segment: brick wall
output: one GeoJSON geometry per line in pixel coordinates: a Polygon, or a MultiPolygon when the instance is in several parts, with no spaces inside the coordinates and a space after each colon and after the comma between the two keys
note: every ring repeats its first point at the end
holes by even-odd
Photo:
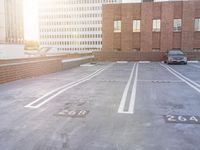
{"type": "Polygon", "coordinates": [[[60,71],[74,67],[79,66],[80,64],[88,62],[94,60],[92,59],[83,59],[79,61],[73,61],[65,63],[62,62],[63,59],[80,58],[80,57],[85,58],[83,57],[88,56],[88,54],[68,54],[70,55],[56,56],[49,57],[33,58],[20,59],[8,60],[0,60],[0,84],[26,78],[31,77],[38,76],[46,74],[48,74],[60,71]]]}
{"type": "Polygon", "coordinates": [[[88,53],[84,54],[66,54],[58,56],[54,56],[40,57],[25,58],[15,59],[0,59],[0,64],[4,64],[15,63],[23,62],[36,61],[47,60],[51,59],[55,59],[59,58],[57,59],[73,58],[77,58],[81,57],[88,56],[92,55],[92,53],[88,53]]]}
{"type": "MultiPolygon", "coordinates": [[[[96,60],[103,61],[117,61],[121,60],[126,61],[164,61],[166,59],[166,55],[165,52],[127,52],[119,52],[107,51],[104,51],[100,52],[94,52],[94,57],[95,55],[96,60]]],[[[188,60],[200,60],[200,52],[187,52],[188,60]]]]}
{"type": "Polygon", "coordinates": [[[152,53],[154,52],[127,52],[129,51],[125,52],[117,52],[107,51],[105,52],[95,52],[94,55],[97,60],[102,61],[116,61],[120,60],[133,61],[143,61],[141,60],[148,61],[160,61],[164,60],[164,53],[158,52],[152,53]]]}
{"type": "Polygon", "coordinates": [[[153,11],[152,7],[153,7],[152,3],[143,3],[141,7],[141,32],[142,30],[141,35],[141,37],[140,50],[146,52],[144,51],[149,51],[149,49],[152,49],[152,22],[151,24],[152,20],[152,16],[153,14],[152,9],[153,11]]]}
{"type": "Polygon", "coordinates": [[[187,1],[189,2],[183,2],[183,22],[181,23],[185,24],[182,28],[182,49],[187,50],[191,50],[193,49],[194,33],[194,23],[195,15],[194,17],[195,13],[195,3],[191,1],[187,1]]]}
{"type": "Polygon", "coordinates": [[[0,83],[3,83],[17,80],[29,77],[39,76],[40,75],[47,74],[59,71],[61,71],[62,68],[61,61],[60,59],[50,59],[48,60],[32,61],[20,63],[6,64],[0,65],[0,83]]]}
{"type": "Polygon", "coordinates": [[[166,3],[162,5],[161,22],[161,42],[160,40],[161,44],[160,49],[163,53],[165,51],[173,48],[173,40],[174,42],[173,35],[173,26],[174,10],[173,3],[169,2],[166,3]]]}
{"type": "MultiPolygon", "coordinates": [[[[102,14],[104,16],[104,20],[102,20],[102,24],[104,24],[103,28],[102,26],[102,31],[104,34],[103,33],[102,38],[104,45],[102,45],[103,49],[107,48],[107,49],[111,50],[114,49],[113,44],[114,43],[119,43],[121,42],[119,41],[115,41],[114,42],[115,38],[116,37],[112,38],[109,37],[113,37],[113,30],[114,32],[113,24],[113,20],[118,19],[118,18],[114,18],[114,17],[113,14],[115,13],[117,16],[117,12],[115,12],[115,8],[120,12],[120,8],[117,7],[112,7],[111,9],[107,9],[107,5],[104,5],[102,14]],[[113,18],[115,19],[110,20],[112,19],[109,18],[113,18]],[[109,14],[109,16],[107,15],[105,14],[109,14]]],[[[115,44],[115,48],[116,47],[118,46],[115,44]]]]}
{"type": "Polygon", "coordinates": [[[131,50],[132,48],[132,20],[128,18],[131,17],[132,17],[132,9],[133,11],[132,5],[126,4],[125,4],[121,6],[121,21],[123,22],[121,36],[121,49],[124,51],[131,50]]]}
{"type": "Polygon", "coordinates": [[[140,49],[141,52],[152,52],[153,49],[159,49],[161,53],[173,48],[178,48],[184,51],[193,51],[193,48],[200,48],[200,32],[194,32],[194,19],[200,17],[200,0],[196,1],[190,1],[180,1],[160,2],[138,3],[103,5],[103,13],[102,26],[103,30],[102,37],[102,47],[103,51],[114,51],[118,50],[125,51],[132,51],[135,49],[140,49]],[[161,32],[152,32],[152,25],[153,19],[161,19],[161,32]],[[173,25],[174,19],[182,19],[182,32],[173,32],[173,25]],[[132,31],[132,20],[141,20],[141,30],[137,33],[132,31]],[[121,20],[122,24],[121,33],[115,33],[113,27],[115,20],[121,20]]]}

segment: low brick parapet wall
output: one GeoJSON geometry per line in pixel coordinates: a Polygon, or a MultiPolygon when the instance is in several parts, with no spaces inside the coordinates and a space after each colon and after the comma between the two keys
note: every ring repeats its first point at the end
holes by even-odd
{"type": "MultiPolygon", "coordinates": [[[[104,51],[100,52],[94,52],[93,55],[94,55],[96,60],[103,61],[118,61],[122,60],[129,61],[164,61],[166,58],[166,53],[164,52],[117,52],[109,51],[105,52],[104,51]]],[[[186,52],[187,56],[188,56],[188,60],[200,60],[200,52],[186,52]]]]}
{"type": "Polygon", "coordinates": [[[187,54],[188,60],[195,61],[200,61],[200,52],[187,52],[187,54]]]}
{"type": "MultiPolygon", "coordinates": [[[[69,58],[65,56],[57,57],[38,58],[32,59],[28,59],[21,60],[21,59],[17,61],[15,60],[7,61],[7,63],[0,64],[0,84],[17,80],[27,78],[38,76],[52,73],[79,66],[81,64],[89,62],[94,60],[92,56],[88,56],[84,55],[83,57],[71,57],[69,58]]],[[[80,55],[75,55],[78,56],[80,55]]]]}
{"type": "Polygon", "coordinates": [[[60,59],[77,58],[81,57],[90,56],[93,54],[91,53],[87,53],[85,54],[66,54],[54,56],[37,57],[24,58],[14,59],[0,59],[0,64],[5,64],[16,63],[23,62],[38,61],[52,59],[56,59],[56,58],[60,59]]]}
{"type": "Polygon", "coordinates": [[[106,61],[117,61],[121,60],[132,61],[162,61],[164,59],[165,53],[155,52],[157,53],[147,52],[94,52],[94,55],[97,60],[106,61]]]}
{"type": "Polygon", "coordinates": [[[16,63],[6,64],[0,65],[0,83],[4,83],[21,79],[31,77],[37,76],[45,74],[53,73],[62,70],[61,60],[59,59],[48,59],[50,60],[33,61],[16,63]]]}

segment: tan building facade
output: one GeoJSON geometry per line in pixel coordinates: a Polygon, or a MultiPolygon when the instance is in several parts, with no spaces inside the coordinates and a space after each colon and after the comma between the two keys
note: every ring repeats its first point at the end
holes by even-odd
{"type": "Polygon", "coordinates": [[[24,39],[23,22],[23,0],[0,0],[0,43],[4,43],[19,44],[23,44],[24,39]]]}
{"type": "Polygon", "coordinates": [[[173,48],[180,49],[187,51],[200,51],[200,1],[174,1],[172,2],[155,2],[120,4],[111,4],[103,6],[102,35],[103,51],[127,51],[156,52],[163,52],[173,48]]]}
{"type": "Polygon", "coordinates": [[[5,7],[4,3],[4,0],[0,0],[0,43],[5,43],[6,36],[5,25],[5,12],[4,5],[5,7]]]}

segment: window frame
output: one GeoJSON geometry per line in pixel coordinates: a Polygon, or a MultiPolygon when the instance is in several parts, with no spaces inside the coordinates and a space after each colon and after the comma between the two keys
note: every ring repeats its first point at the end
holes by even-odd
{"type": "Polygon", "coordinates": [[[152,48],[152,52],[161,52],[161,49],[159,48],[152,48]]]}
{"type": "Polygon", "coordinates": [[[152,24],[152,31],[155,32],[161,32],[161,19],[153,19],[152,24]],[[154,22],[156,24],[156,28],[154,28],[154,22]],[[158,23],[159,20],[159,25],[158,23]]]}
{"type": "Polygon", "coordinates": [[[200,32],[200,16],[199,18],[195,18],[195,21],[194,26],[195,32],[200,32]],[[196,26],[196,22],[198,21],[198,26],[196,26]]]}
{"type": "Polygon", "coordinates": [[[114,23],[114,32],[116,33],[120,33],[121,32],[122,24],[121,20],[115,20],[114,23]]]}
{"type": "Polygon", "coordinates": [[[132,22],[132,26],[133,32],[137,32],[136,33],[141,31],[141,20],[137,19],[138,20],[133,20],[132,22]],[[137,26],[134,26],[135,25],[137,26]],[[137,28],[134,28],[135,27],[137,28]]]}
{"type": "Polygon", "coordinates": [[[180,18],[175,18],[173,21],[173,32],[181,32],[182,30],[182,19],[180,18]],[[179,25],[179,22],[175,22],[178,21],[180,20],[180,26],[176,25],[175,23],[178,23],[179,25]],[[180,27],[180,30],[179,28],[180,27]]]}

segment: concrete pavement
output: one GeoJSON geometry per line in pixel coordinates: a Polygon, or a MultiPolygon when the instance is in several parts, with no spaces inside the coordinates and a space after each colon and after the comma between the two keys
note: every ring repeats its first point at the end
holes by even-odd
{"type": "Polygon", "coordinates": [[[168,66],[164,64],[156,62],[98,62],[95,64],[82,66],[77,68],[35,78],[22,80],[0,85],[0,149],[5,150],[199,150],[200,136],[200,120],[196,117],[200,116],[200,112],[199,108],[200,104],[200,91],[200,74],[199,63],[184,65],[172,65],[168,66]],[[36,107],[24,107],[26,106],[38,106],[36,107]],[[185,115],[190,117],[185,119],[185,115]],[[172,122],[166,122],[167,115],[167,120],[172,122]]]}

